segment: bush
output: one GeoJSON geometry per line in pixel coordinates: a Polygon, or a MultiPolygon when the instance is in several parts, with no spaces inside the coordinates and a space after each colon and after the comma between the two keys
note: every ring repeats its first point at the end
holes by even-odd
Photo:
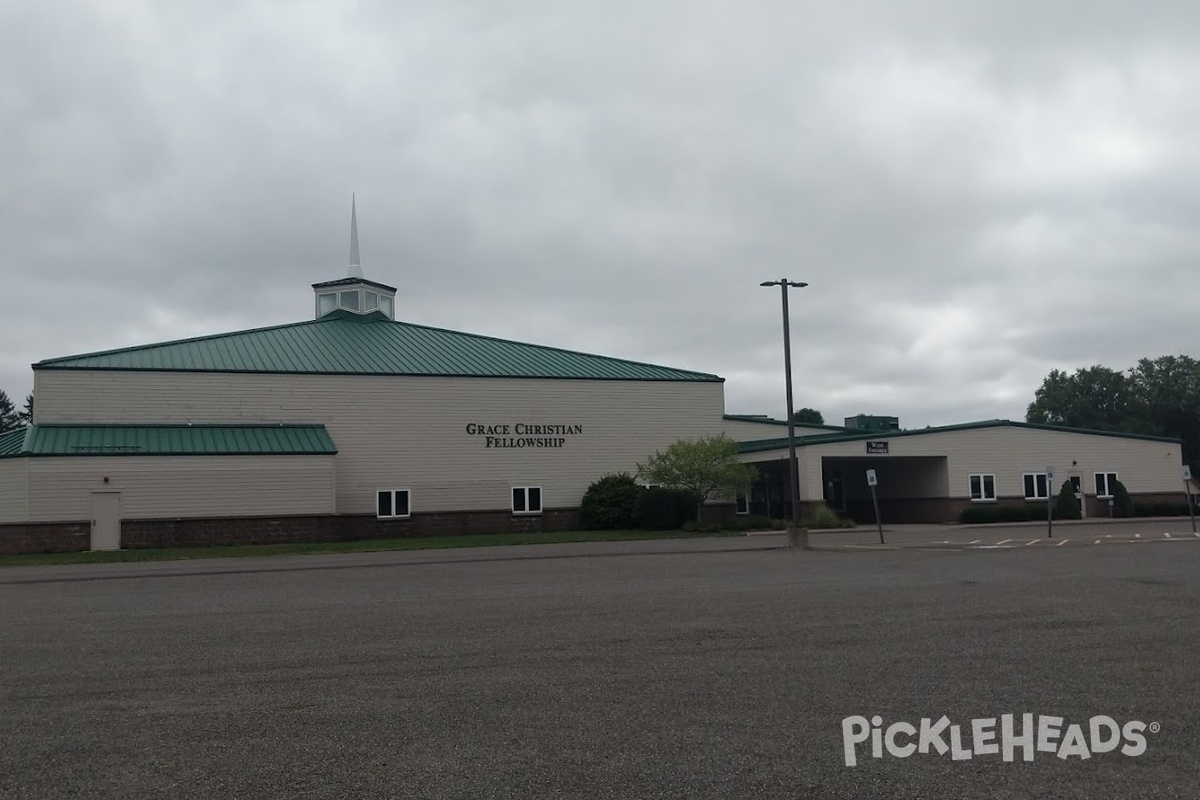
{"type": "Polygon", "coordinates": [[[1115,480],[1112,485],[1113,497],[1113,514],[1115,517],[1126,518],[1135,516],[1136,509],[1127,489],[1121,481],[1115,480]]]}
{"type": "Polygon", "coordinates": [[[1001,507],[990,505],[973,505],[963,509],[960,515],[960,522],[966,524],[987,524],[1000,522],[1000,513],[1001,507]]]}
{"type": "Polygon", "coordinates": [[[1082,519],[1082,509],[1080,500],[1076,495],[1074,485],[1069,481],[1064,481],[1055,501],[1053,513],[1056,519],[1069,520],[1075,520],[1082,519]]]}
{"type": "Polygon", "coordinates": [[[635,513],[639,496],[646,491],[645,487],[638,485],[632,475],[623,472],[604,476],[590,485],[582,499],[580,510],[581,526],[587,530],[628,530],[636,527],[635,513]]]}
{"type": "Polygon", "coordinates": [[[1134,516],[1139,517],[1182,516],[1189,516],[1189,507],[1185,502],[1175,503],[1164,502],[1150,503],[1133,502],[1134,516]]]}
{"type": "Polygon", "coordinates": [[[639,493],[634,510],[634,520],[636,527],[651,530],[678,530],[687,522],[695,519],[696,508],[691,498],[686,492],[674,489],[654,488],[646,489],[639,493]]]}
{"type": "Polygon", "coordinates": [[[821,504],[809,519],[804,522],[805,527],[812,529],[830,529],[855,527],[854,520],[843,519],[826,506],[821,504]]]}
{"type": "Polygon", "coordinates": [[[760,530],[783,530],[787,524],[783,521],[764,517],[743,515],[738,516],[728,517],[718,522],[701,524],[694,521],[689,521],[682,526],[683,530],[689,532],[716,532],[725,531],[738,532],[760,530]]]}
{"type": "Polygon", "coordinates": [[[770,530],[781,530],[787,527],[786,521],[757,516],[741,515],[728,518],[723,523],[723,529],[735,531],[770,530]]]}
{"type": "Polygon", "coordinates": [[[960,522],[967,524],[982,524],[1036,521],[1046,519],[1047,511],[1045,504],[1041,502],[1035,502],[1022,505],[973,505],[966,508],[960,513],[960,522]]]}

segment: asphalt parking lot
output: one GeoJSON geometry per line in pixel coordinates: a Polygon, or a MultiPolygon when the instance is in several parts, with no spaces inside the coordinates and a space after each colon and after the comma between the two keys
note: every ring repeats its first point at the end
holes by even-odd
{"type": "Polygon", "coordinates": [[[0,569],[0,797],[12,798],[97,797],[223,798],[412,797],[781,798],[1200,797],[1200,690],[1195,686],[1200,643],[1200,544],[1185,523],[1180,537],[1151,536],[1156,526],[1105,529],[1064,546],[1020,545],[981,549],[970,541],[1010,538],[1008,530],[893,530],[894,546],[869,550],[874,530],[813,535],[816,552],[778,550],[778,537],[501,548],[216,561],[0,569]],[[971,721],[1011,713],[1063,717],[1065,726],[1099,715],[1147,724],[1145,753],[1130,757],[1118,751],[1059,759],[1052,751],[1009,763],[997,755],[872,757],[869,741],[857,746],[857,766],[845,764],[842,719],[878,715],[888,724],[946,716],[969,732],[971,721]],[[1092,545],[1107,534],[1121,543],[1092,545]]]}

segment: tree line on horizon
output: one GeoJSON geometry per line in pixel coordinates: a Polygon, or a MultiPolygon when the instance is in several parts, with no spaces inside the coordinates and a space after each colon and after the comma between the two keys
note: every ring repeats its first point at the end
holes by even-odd
{"type": "Polygon", "coordinates": [[[1072,374],[1056,369],[1047,376],[1027,409],[1026,422],[1096,430],[1177,438],[1183,442],[1183,461],[1196,471],[1200,466],[1200,361],[1184,355],[1141,359],[1134,367],[1121,371],[1099,365],[1078,369],[1072,374]]]}

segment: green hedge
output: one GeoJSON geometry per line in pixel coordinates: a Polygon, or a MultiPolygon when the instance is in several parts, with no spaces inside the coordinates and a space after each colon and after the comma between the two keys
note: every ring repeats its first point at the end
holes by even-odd
{"type": "Polygon", "coordinates": [[[634,510],[634,520],[636,527],[649,530],[679,530],[685,523],[696,520],[696,507],[688,493],[679,490],[662,488],[651,488],[640,492],[634,510]]]}
{"type": "Polygon", "coordinates": [[[683,530],[689,532],[696,532],[713,533],[727,531],[736,532],[758,530],[780,530],[788,527],[785,521],[763,517],[740,515],[739,516],[729,517],[719,522],[700,524],[694,521],[689,521],[683,525],[683,530]]]}
{"type": "Polygon", "coordinates": [[[1180,516],[1189,516],[1189,508],[1187,502],[1182,501],[1175,503],[1163,502],[1149,503],[1133,502],[1133,517],[1180,516]]]}
{"type": "Polygon", "coordinates": [[[1018,522],[1045,520],[1047,516],[1047,510],[1045,502],[1031,502],[1021,506],[999,505],[973,505],[964,509],[960,515],[960,522],[967,524],[1018,522]]]}

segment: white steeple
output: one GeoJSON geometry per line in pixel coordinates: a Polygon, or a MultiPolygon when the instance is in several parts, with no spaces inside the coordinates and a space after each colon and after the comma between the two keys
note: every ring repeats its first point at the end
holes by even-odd
{"type": "Polygon", "coordinates": [[[360,261],[359,246],[356,215],[356,198],[352,192],[351,238],[348,277],[355,278],[362,278],[363,274],[360,261]]]}
{"type": "Polygon", "coordinates": [[[360,261],[356,208],[356,196],[352,194],[350,255],[347,277],[339,279],[312,284],[315,293],[316,315],[318,319],[335,312],[347,312],[369,319],[395,320],[395,301],[396,287],[364,279],[360,261]]]}

